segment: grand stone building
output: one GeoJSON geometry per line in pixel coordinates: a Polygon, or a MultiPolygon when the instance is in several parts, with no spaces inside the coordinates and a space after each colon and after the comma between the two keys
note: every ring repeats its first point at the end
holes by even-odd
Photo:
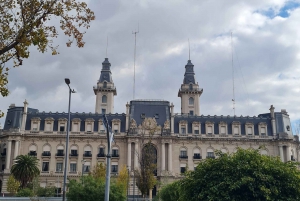
{"type": "MultiPolygon", "coordinates": [[[[110,61],[106,58],[102,65],[101,73],[97,85],[92,88],[96,96],[95,113],[71,113],[69,153],[65,153],[65,145],[67,122],[67,113],[41,112],[37,109],[31,108],[26,100],[23,106],[10,105],[7,114],[4,126],[0,131],[1,145],[0,149],[1,153],[0,167],[2,167],[0,175],[2,192],[7,193],[6,184],[15,157],[21,154],[28,154],[39,159],[41,174],[41,186],[51,185],[61,189],[63,179],[64,157],[69,157],[68,172],[68,178],[78,178],[84,173],[88,173],[97,162],[106,162],[105,156],[107,143],[105,129],[102,118],[102,113],[106,113],[110,125],[115,135],[112,147],[112,174],[116,175],[124,164],[131,173],[133,169],[139,168],[139,156],[143,147],[143,141],[149,138],[149,128],[153,131],[150,137],[156,157],[157,168],[156,175],[159,180],[163,178],[177,179],[187,168],[191,170],[205,158],[215,158],[214,151],[219,150],[228,153],[232,153],[239,147],[256,149],[261,147],[261,154],[279,156],[282,161],[294,160],[299,161],[298,138],[292,135],[290,120],[288,113],[283,109],[277,113],[272,105],[260,114],[256,116],[203,116],[200,112],[200,97],[203,91],[195,80],[194,66],[189,59],[185,69],[184,78],[177,95],[181,98],[181,114],[174,114],[174,105],[168,101],[162,100],[133,100],[126,104],[125,113],[120,114],[114,113],[114,97],[118,94],[112,78],[110,61]]],[[[130,194],[138,194],[137,188],[133,186],[133,175],[131,174],[130,187],[130,194]]]]}

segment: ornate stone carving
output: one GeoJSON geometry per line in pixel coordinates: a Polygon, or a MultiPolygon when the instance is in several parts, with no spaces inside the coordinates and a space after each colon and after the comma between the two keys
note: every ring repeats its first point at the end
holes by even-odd
{"type": "Polygon", "coordinates": [[[170,121],[168,120],[166,120],[164,124],[164,127],[162,128],[166,129],[170,129],[170,121]]]}
{"type": "Polygon", "coordinates": [[[130,122],[130,128],[137,128],[137,125],[135,120],[133,119],[131,119],[130,122]]]}
{"type": "Polygon", "coordinates": [[[157,123],[155,118],[145,118],[145,119],[142,123],[142,125],[143,129],[150,130],[156,129],[157,127],[157,123]]]}

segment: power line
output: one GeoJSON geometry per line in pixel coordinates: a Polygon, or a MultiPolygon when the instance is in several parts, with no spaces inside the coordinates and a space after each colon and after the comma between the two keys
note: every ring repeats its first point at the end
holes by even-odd
{"type": "Polygon", "coordinates": [[[233,57],[233,50],[232,35],[232,31],[231,34],[231,53],[232,67],[232,74],[233,88],[233,100],[232,98],[233,105],[234,117],[235,115],[235,84],[234,80],[235,82],[234,76],[234,72],[233,57]]]}

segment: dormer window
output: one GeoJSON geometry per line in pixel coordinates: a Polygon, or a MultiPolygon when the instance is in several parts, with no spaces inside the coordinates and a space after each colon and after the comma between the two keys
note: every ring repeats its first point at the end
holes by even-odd
{"type": "Polygon", "coordinates": [[[94,119],[91,118],[87,118],[85,121],[85,132],[90,133],[94,131],[94,119]]]}
{"type": "Polygon", "coordinates": [[[214,122],[207,121],[205,124],[206,130],[206,135],[210,135],[214,134],[214,122]]]}
{"type": "Polygon", "coordinates": [[[198,134],[200,133],[201,123],[196,121],[195,120],[192,124],[192,126],[193,134],[199,135],[198,134]]]}
{"type": "Polygon", "coordinates": [[[252,122],[246,122],[245,127],[246,136],[247,135],[251,135],[249,136],[254,135],[254,126],[252,122]]]}
{"type": "Polygon", "coordinates": [[[267,124],[264,122],[260,122],[259,125],[259,134],[262,136],[267,136],[267,124]]]}
{"type": "Polygon", "coordinates": [[[145,117],[145,113],[142,113],[141,116],[142,119],[146,118],[145,117]]]}
{"type": "Polygon", "coordinates": [[[34,131],[39,131],[40,129],[40,120],[42,120],[38,117],[35,117],[31,119],[31,130],[34,131]]]}
{"type": "Polygon", "coordinates": [[[38,129],[38,124],[39,123],[35,122],[31,125],[33,126],[32,129],[33,131],[37,131],[38,129]]]}
{"type": "Polygon", "coordinates": [[[121,126],[120,128],[121,122],[121,120],[119,119],[113,119],[112,122],[112,126],[114,134],[120,134],[120,130],[121,126]]]}
{"type": "Polygon", "coordinates": [[[232,122],[232,134],[235,135],[240,135],[241,133],[240,123],[241,122],[236,121],[232,122]]]}
{"type": "Polygon", "coordinates": [[[80,132],[80,124],[81,120],[78,118],[74,118],[73,120],[72,118],[72,132],[80,132]]]}
{"type": "Polygon", "coordinates": [[[154,117],[155,119],[159,119],[159,114],[155,114],[154,117]]]}

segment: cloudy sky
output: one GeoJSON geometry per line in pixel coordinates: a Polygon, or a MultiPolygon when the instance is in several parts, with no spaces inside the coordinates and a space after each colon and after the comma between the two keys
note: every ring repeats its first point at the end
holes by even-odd
{"type": "MultiPolygon", "coordinates": [[[[10,96],[4,98],[0,96],[0,110],[5,111],[12,102],[21,107],[26,98],[31,107],[44,111],[60,112],[67,111],[68,97],[68,88],[63,81],[65,77],[70,78],[72,87],[78,92],[72,96],[71,112],[95,112],[95,98],[93,87],[99,78],[102,65],[106,52],[106,45],[108,36],[108,57],[111,64],[113,79],[117,88],[117,95],[115,99],[115,112],[120,113],[125,112],[125,104],[133,99],[133,73],[134,31],[139,27],[137,38],[136,77],[136,99],[163,99],[174,103],[176,112],[180,112],[180,98],[176,97],[182,82],[185,68],[188,58],[188,38],[190,42],[190,55],[199,85],[204,91],[200,99],[200,113],[206,115],[233,115],[232,103],[233,93],[231,37],[232,31],[234,77],[235,85],[236,115],[251,116],[269,112],[270,105],[274,104],[276,112],[286,108],[293,122],[300,121],[300,5],[300,1],[272,0],[202,0],[133,0],[129,1],[113,0],[88,0],[88,5],[95,12],[96,20],[92,22],[91,27],[84,36],[85,47],[80,49],[76,47],[67,48],[65,44],[67,38],[62,35],[56,41],[59,46],[59,56],[51,56],[50,52],[43,54],[32,48],[31,57],[23,62],[23,66],[10,70],[9,81],[10,96]]],[[[4,124],[4,117],[0,121],[4,124]]]]}

